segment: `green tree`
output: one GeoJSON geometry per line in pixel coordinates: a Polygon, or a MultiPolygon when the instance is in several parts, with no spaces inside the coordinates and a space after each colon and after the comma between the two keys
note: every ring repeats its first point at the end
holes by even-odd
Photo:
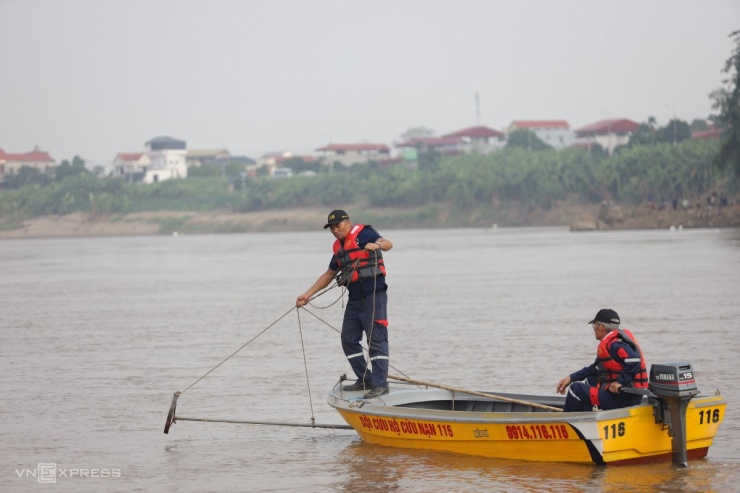
{"type": "Polygon", "coordinates": [[[697,119],[699,118],[692,120],[691,125],[690,123],[690,128],[692,132],[697,131],[705,131],[709,129],[709,127],[707,121],[703,119],[697,119]]]}
{"type": "Polygon", "coordinates": [[[188,178],[221,177],[223,173],[221,166],[217,164],[212,162],[202,164],[201,166],[188,166],[188,178]]]}
{"type": "Polygon", "coordinates": [[[666,126],[658,129],[656,133],[656,142],[677,143],[691,138],[691,130],[688,123],[679,119],[673,119],[668,122],[666,126]]]}
{"type": "Polygon", "coordinates": [[[531,151],[534,150],[541,150],[548,149],[551,147],[543,141],[532,131],[528,129],[516,129],[508,135],[506,147],[511,148],[523,148],[531,151]]]}
{"type": "Polygon", "coordinates": [[[303,158],[299,157],[294,157],[287,159],[282,163],[283,167],[287,167],[292,169],[295,175],[303,171],[308,171],[319,172],[319,161],[308,161],[303,158]]]}
{"type": "Polygon", "coordinates": [[[84,160],[78,156],[74,156],[71,164],[68,160],[63,160],[61,164],[55,169],[55,178],[57,181],[61,181],[70,176],[79,176],[91,173],[86,169],[84,160]]]}
{"type": "Polygon", "coordinates": [[[729,77],[723,81],[725,87],[711,92],[710,97],[714,100],[712,108],[719,111],[716,121],[724,130],[721,142],[721,146],[717,156],[716,162],[720,169],[729,169],[733,171],[736,178],[740,176],[740,30],[732,32],[729,36],[735,41],[736,45],[732,54],[727,60],[723,70],[729,77]]]}
{"type": "Polygon", "coordinates": [[[628,146],[632,147],[640,145],[652,145],[656,143],[657,138],[656,134],[655,119],[654,117],[649,117],[648,121],[641,123],[637,131],[631,135],[628,146]]]}
{"type": "Polygon", "coordinates": [[[442,159],[442,156],[440,152],[432,148],[425,150],[420,150],[418,156],[418,166],[420,170],[425,170],[429,171],[433,170],[438,169],[440,163],[442,159]]]}

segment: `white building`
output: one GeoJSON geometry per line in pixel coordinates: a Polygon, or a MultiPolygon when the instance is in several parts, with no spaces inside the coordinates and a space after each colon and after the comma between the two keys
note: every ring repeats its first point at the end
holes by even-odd
{"type": "Polygon", "coordinates": [[[580,128],[575,131],[577,138],[575,145],[589,148],[596,143],[611,155],[618,146],[628,144],[632,134],[639,130],[640,124],[631,120],[623,118],[616,118],[599,121],[580,128]]]}
{"type": "Polygon", "coordinates": [[[116,157],[113,163],[113,175],[117,177],[123,177],[129,182],[141,181],[147,171],[151,166],[151,160],[147,154],[143,152],[137,153],[119,153],[116,157]]]}
{"type": "Polygon", "coordinates": [[[155,138],[147,142],[148,151],[148,155],[151,161],[151,167],[144,176],[143,183],[152,183],[177,178],[187,178],[186,145],[185,141],[178,140],[167,136],[155,138]]]}
{"type": "Polygon", "coordinates": [[[513,121],[506,130],[507,135],[515,130],[524,129],[531,131],[542,141],[554,149],[559,150],[569,147],[574,143],[576,136],[574,132],[566,121],[562,120],[522,120],[518,121],[513,121]]]}
{"type": "Polygon", "coordinates": [[[165,136],[155,138],[145,143],[148,149],[146,152],[126,153],[118,153],[114,161],[114,176],[125,177],[129,181],[148,183],[153,183],[176,178],[187,178],[186,145],[184,141],[165,136]]]}
{"type": "Polygon", "coordinates": [[[484,154],[492,152],[505,146],[506,142],[504,133],[498,131],[484,126],[476,126],[463,129],[443,136],[445,138],[462,138],[464,142],[459,149],[467,154],[471,153],[484,154]]]}

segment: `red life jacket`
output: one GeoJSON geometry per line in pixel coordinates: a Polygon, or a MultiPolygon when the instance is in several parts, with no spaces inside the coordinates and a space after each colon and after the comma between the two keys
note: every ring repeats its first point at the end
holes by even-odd
{"type": "Polygon", "coordinates": [[[640,355],[640,369],[633,379],[631,385],[632,387],[644,389],[648,388],[648,375],[646,370],[646,366],[643,354],[631,331],[617,329],[611,331],[601,340],[597,350],[596,366],[598,373],[598,382],[597,386],[590,389],[590,396],[592,405],[599,405],[598,398],[598,391],[600,388],[606,390],[612,382],[617,381],[619,377],[624,370],[623,364],[612,358],[609,350],[615,341],[620,340],[633,348],[640,355]]]}
{"type": "Polygon", "coordinates": [[[357,238],[360,233],[366,226],[361,224],[355,224],[351,229],[349,233],[342,243],[338,238],[333,245],[333,251],[337,262],[340,268],[340,272],[338,278],[340,285],[347,285],[352,282],[363,280],[371,279],[378,275],[386,276],[386,272],[382,255],[382,251],[378,249],[372,252],[360,247],[357,238]]]}

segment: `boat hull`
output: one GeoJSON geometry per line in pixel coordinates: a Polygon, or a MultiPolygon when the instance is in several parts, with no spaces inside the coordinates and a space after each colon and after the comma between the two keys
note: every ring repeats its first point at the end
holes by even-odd
{"type": "MultiPolygon", "coordinates": [[[[366,401],[358,393],[344,392],[336,388],[328,395],[328,402],[366,442],[387,446],[452,452],[486,457],[538,461],[622,465],[668,461],[672,459],[672,439],[667,424],[656,422],[651,405],[645,399],[644,404],[616,410],[581,413],[567,413],[548,411],[437,389],[392,388],[389,394],[366,401]],[[475,409],[491,409],[483,412],[475,409]]],[[[706,456],[725,413],[726,401],[720,395],[691,398],[686,414],[686,444],[688,460],[706,456]]],[[[512,394],[497,394],[531,402],[562,406],[561,398],[512,394]]]]}

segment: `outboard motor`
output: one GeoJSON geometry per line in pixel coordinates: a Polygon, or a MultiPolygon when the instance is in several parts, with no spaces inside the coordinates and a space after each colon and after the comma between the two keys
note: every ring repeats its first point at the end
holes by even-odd
{"type": "Polygon", "coordinates": [[[651,398],[656,422],[662,422],[668,425],[669,434],[672,438],[672,460],[674,464],[688,468],[686,438],[686,411],[690,400],[699,393],[697,388],[691,363],[685,362],[672,362],[660,364],[653,364],[650,371],[649,386],[650,390],[658,399],[651,398]]]}

